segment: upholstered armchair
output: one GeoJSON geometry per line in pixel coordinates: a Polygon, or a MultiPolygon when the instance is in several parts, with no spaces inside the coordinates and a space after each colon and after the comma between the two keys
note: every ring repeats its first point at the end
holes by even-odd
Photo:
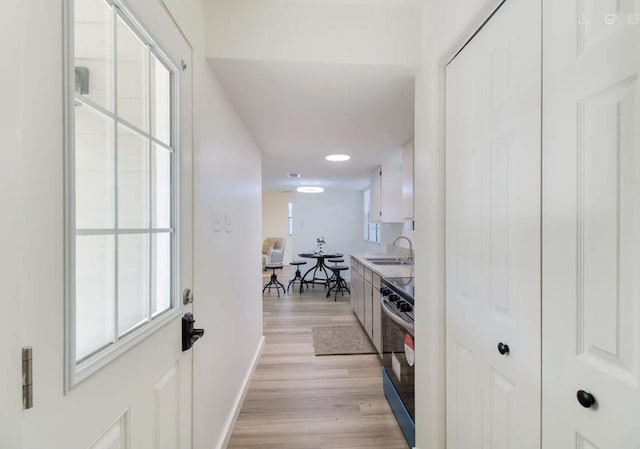
{"type": "Polygon", "coordinates": [[[283,238],[279,238],[269,237],[264,240],[262,250],[262,259],[263,271],[265,264],[283,263],[284,251],[286,240],[283,238]]]}

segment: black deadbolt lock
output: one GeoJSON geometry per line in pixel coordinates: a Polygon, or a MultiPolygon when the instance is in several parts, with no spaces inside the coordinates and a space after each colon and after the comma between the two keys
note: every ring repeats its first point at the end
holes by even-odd
{"type": "Polygon", "coordinates": [[[204,329],[195,329],[194,326],[195,320],[192,313],[186,313],[182,318],[182,351],[186,351],[190,349],[197,340],[201,338],[204,334],[204,329]]]}

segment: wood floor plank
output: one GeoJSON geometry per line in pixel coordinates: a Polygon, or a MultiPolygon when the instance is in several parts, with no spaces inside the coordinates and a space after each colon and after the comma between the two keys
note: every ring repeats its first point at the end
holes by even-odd
{"type": "MultiPolygon", "coordinates": [[[[357,319],[351,311],[349,296],[339,297],[337,301],[327,297],[322,286],[301,293],[291,292],[278,298],[275,292],[264,295],[264,324],[265,346],[228,446],[231,449],[408,449],[407,444],[383,394],[381,368],[376,354],[328,356],[314,356],[311,332],[312,326],[357,324],[357,319]]],[[[278,277],[283,281],[288,278],[286,272],[278,277]]]]}

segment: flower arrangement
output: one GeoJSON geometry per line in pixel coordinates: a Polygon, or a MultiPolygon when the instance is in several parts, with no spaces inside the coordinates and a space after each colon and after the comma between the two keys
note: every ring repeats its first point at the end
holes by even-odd
{"type": "Polygon", "coordinates": [[[318,253],[323,253],[323,245],[325,244],[325,240],[323,236],[320,236],[316,239],[317,243],[318,253]]]}

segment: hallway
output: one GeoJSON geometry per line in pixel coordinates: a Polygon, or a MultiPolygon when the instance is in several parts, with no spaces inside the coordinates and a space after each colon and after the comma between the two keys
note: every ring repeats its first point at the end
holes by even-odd
{"type": "MultiPolygon", "coordinates": [[[[348,295],[335,302],[326,298],[322,286],[302,293],[292,293],[278,298],[274,290],[264,295],[264,321],[265,347],[229,444],[228,449],[377,449],[406,449],[407,445],[382,391],[381,369],[376,355],[325,356],[315,357],[310,328],[317,325],[357,324],[356,318],[352,313],[348,295]]],[[[285,284],[290,277],[286,271],[277,275],[285,284]]]]}

